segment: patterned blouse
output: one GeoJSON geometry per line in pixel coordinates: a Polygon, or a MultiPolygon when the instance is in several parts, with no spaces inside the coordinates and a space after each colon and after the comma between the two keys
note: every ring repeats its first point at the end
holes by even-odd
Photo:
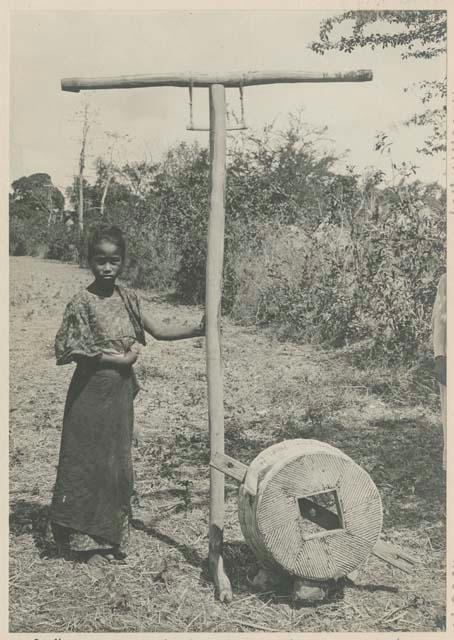
{"type": "Polygon", "coordinates": [[[103,297],[95,294],[86,289],[75,295],[68,304],[65,311],[62,323],[55,339],[55,352],[58,365],[71,363],[77,355],[92,357],[96,357],[106,353],[112,353],[124,354],[136,341],[145,344],[145,337],[139,299],[133,291],[117,286],[113,295],[109,297],[103,297]]]}

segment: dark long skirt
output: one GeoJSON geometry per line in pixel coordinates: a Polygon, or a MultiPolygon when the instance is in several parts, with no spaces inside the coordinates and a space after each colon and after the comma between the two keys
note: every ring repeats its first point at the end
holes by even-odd
{"type": "Polygon", "coordinates": [[[97,542],[99,547],[106,546],[118,547],[124,542],[125,530],[130,513],[130,502],[133,489],[133,472],[131,454],[133,426],[133,400],[138,388],[132,368],[124,371],[108,368],[96,368],[78,365],[71,381],[65,407],[58,471],[51,508],[51,520],[56,531],[83,534],[97,542]]]}

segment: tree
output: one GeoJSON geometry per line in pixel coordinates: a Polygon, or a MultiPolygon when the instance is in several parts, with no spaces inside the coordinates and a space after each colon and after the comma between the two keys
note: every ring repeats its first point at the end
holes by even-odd
{"type": "Polygon", "coordinates": [[[33,212],[40,212],[45,213],[53,218],[55,212],[61,213],[64,208],[64,197],[60,191],[52,183],[51,177],[46,173],[36,173],[29,176],[24,176],[12,182],[12,186],[11,203],[18,205],[12,210],[17,212],[20,208],[27,217],[33,216],[33,212]]]}
{"type": "Polygon", "coordinates": [[[332,170],[334,163],[339,159],[323,148],[323,142],[327,140],[327,127],[315,128],[304,121],[302,111],[290,115],[290,121],[286,130],[280,132],[272,125],[268,125],[261,132],[244,134],[229,151],[228,179],[229,183],[226,199],[226,212],[228,217],[234,217],[252,224],[252,231],[255,235],[254,225],[258,222],[278,221],[284,224],[301,224],[306,227],[316,228],[321,220],[321,208],[320,195],[326,193],[328,184],[334,177],[332,170]]]}
{"type": "Polygon", "coordinates": [[[110,140],[107,152],[108,159],[106,163],[99,157],[97,161],[97,171],[99,176],[102,171],[104,174],[104,186],[102,192],[100,207],[100,215],[102,219],[104,216],[106,198],[109,186],[116,172],[116,166],[115,153],[117,150],[120,140],[127,141],[131,138],[126,134],[122,135],[118,133],[110,131],[106,131],[105,134],[110,140]]]}
{"type": "Polygon", "coordinates": [[[10,234],[10,252],[14,255],[30,255],[37,251],[40,245],[45,244],[46,228],[50,227],[58,219],[62,219],[64,208],[64,197],[57,187],[52,184],[51,177],[46,173],[36,173],[29,176],[24,176],[12,182],[9,200],[10,234]]]}
{"type": "Polygon", "coordinates": [[[82,233],[84,225],[84,175],[86,152],[86,148],[88,133],[90,128],[89,109],[89,105],[86,103],[83,108],[82,115],[81,113],[82,124],[81,147],[79,155],[78,195],[78,222],[79,232],[82,233]]]}
{"type": "MultiPolygon", "coordinates": [[[[351,53],[354,49],[369,47],[373,50],[377,48],[400,48],[402,59],[429,59],[446,54],[447,38],[447,12],[443,10],[399,10],[365,11],[346,11],[345,13],[321,21],[318,41],[311,43],[310,48],[321,55],[331,50],[351,53]],[[335,26],[352,23],[350,32],[335,39],[335,26]],[[387,32],[372,29],[380,23],[390,26],[387,32]]],[[[405,124],[431,127],[431,134],[425,139],[424,146],[417,151],[430,155],[446,151],[445,129],[446,117],[446,77],[439,80],[432,80],[418,83],[422,93],[421,100],[426,107],[424,111],[407,120],[405,124]]]]}

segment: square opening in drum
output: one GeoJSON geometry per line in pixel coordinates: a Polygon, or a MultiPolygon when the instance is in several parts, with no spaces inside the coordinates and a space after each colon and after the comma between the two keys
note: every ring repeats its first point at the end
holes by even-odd
{"type": "Polygon", "coordinates": [[[331,534],[344,528],[342,511],[336,489],[303,497],[298,499],[298,503],[300,514],[300,525],[303,538],[306,539],[331,534]]]}

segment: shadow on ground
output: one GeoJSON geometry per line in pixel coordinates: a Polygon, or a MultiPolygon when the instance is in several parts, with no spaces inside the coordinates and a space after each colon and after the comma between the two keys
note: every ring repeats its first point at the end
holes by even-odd
{"type": "Polygon", "coordinates": [[[15,536],[20,536],[28,534],[32,536],[33,541],[39,552],[40,558],[49,557],[55,557],[58,555],[56,546],[54,542],[50,528],[50,511],[49,506],[41,503],[23,500],[12,501],[10,506],[9,527],[10,533],[15,536]]]}

